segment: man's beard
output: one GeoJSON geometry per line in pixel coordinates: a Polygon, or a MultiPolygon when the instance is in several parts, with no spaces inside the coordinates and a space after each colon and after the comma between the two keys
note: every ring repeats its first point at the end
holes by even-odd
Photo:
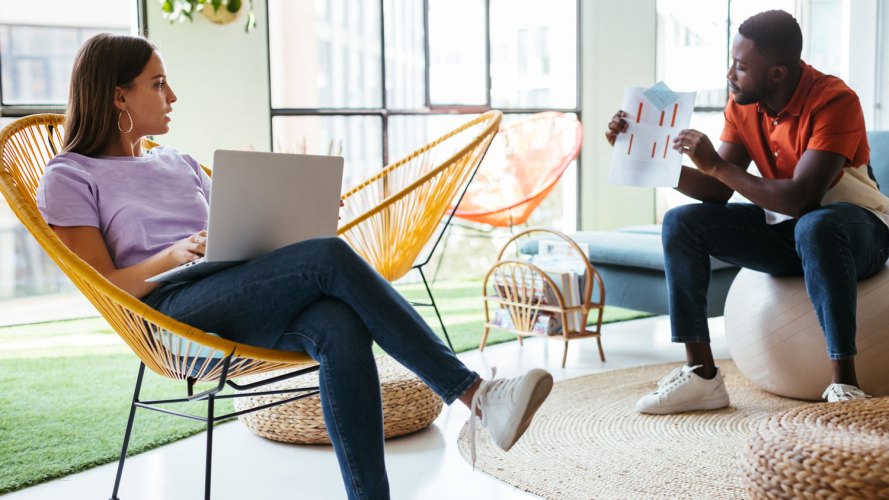
{"type": "Polygon", "coordinates": [[[733,93],[732,95],[735,102],[740,105],[748,105],[763,101],[765,98],[767,93],[764,88],[761,86],[751,91],[742,91],[737,93],[733,93]]]}
{"type": "Polygon", "coordinates": [[[756,87],[748,90],[742,90],[736,93],[732,94],[736,104],[743,105],[749,105],[767,100],[773,93],[774,89],[770,89],[767,82],[765,71],[761,76],[759,83],[756,87]]]}

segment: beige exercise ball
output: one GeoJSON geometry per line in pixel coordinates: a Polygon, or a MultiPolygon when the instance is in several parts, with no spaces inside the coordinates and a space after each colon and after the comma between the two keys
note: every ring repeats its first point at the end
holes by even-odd
{"type": "MultiPolygon", "coordinates": [[[[777,395],[804,400],[820,400],[824,389],[830,384],[832,373],[825,340],[812,305],[808,297],[802,277],[777,277],[743,268],[732,282],[725,305],[725,329],[730,354],[736,365],[745,377],[760,388],[777,395]]],[[[857,323],[856,343],[858,352],[855,361],[859,384],[866,393],[876,396],[889,396],[889,262],[887,268],[858,284],[857,323]]]]}

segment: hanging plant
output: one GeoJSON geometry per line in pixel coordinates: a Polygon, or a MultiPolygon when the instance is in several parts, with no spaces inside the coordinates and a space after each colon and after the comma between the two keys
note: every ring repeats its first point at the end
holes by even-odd
{"type": "MultiPolygon", "coordinates": [[[[219,24],[225,24],[233,21],[239,16],[243,6],[243,0],[160,0],[163,16],[172,23],[177,21],[181,23],[187,20],[193,23],[195,13],[200,12],[213,22],[219,24]]],[[[244,32],[249,32],[255,28],[256,22],[253,7],[253,0],[248,0],[247,19],[244,32]]]]}

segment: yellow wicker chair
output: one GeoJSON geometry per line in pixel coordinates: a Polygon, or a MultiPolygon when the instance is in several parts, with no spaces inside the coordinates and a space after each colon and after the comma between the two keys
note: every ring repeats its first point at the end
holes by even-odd
{"type": "Polygon", "coordinates": [[[386,167],[376,175],[345,193],[343,199],[345,203],[338,233],[388,281],[396,281],[413,268],[418,269],[440,323],[449,344],[451,343],[422,269],[444,232],[441,225],[442,219],[446,217],[445,228],[453,214],[451,207],[457,206],[499,128],[502,115],[499,111],[489,111],[434,141],[399,161],[386,167]],[[423,262],[417,261],[426,246],[435,235],[436,239],[423,262]]]}
{"type": "MultiPolygon", "coordinates": [[[[111,499],[116,499],[136,409],[138,407],[184,416],[163,408],[163,404],[204,400],[208,401],[207,416],[187,416],[207,423],[205,498],[210,498],[212,435],[214,423],[230,417],[262,409],[268,405],[225,415],[214,415],[214,402],[217,397],[239,397],[239,394],[216,396],[227,385],[239,390],[254,388],[317,370],[317,364],[306,354],[261,348],[233,342],[202,331],[162,314],[115,286],[65,246],[43,219],[36,207],[36,190],[47,163],[60,151],[64,130],[63,115],[39,114],[17,120],[0,131],[0,157],[2,161],[0,172],[0,188],[14,212],[40,244],[141,360],[114,486],[111,499]],[[159,375],[186,382],[188,396],[180,399],[152,401],[141,401],[139,397],[145,366],[159,375]],[[241,386],[232,381],[233,377],[262,373],[283,368],[296,369],[293,373],[241,386]],[[195,382],[216,382],[214,389],[197,394],[192,390],[195,382]]],[[[316,394],[318,388],[306,388],[292,391],[300,394],[283,400],[279,404],[316,394]]],[[[146,147],[155,147],[155,143],[146,140],[146,147]]],[[[257,392],[242,395],[256,397],[257,392]]]]}

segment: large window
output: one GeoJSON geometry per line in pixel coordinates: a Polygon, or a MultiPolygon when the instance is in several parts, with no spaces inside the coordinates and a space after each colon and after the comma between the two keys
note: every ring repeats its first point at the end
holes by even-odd
{"type": "MultiPolygon", "coordinates": [[[[100,32],[131,33],[137,1],[98,0],[85,7],[83,3],[66,0],[48,0],[39,2],[4,2],[0,14],[0,128],[17,118],[37,111],[63,112],[68,93],[70,74],[76,49],[89,37],[100,32]]],[[[73,286],[50,260],[3,201],[0,205],[0,299],[73,290],[73,286]]]]}
{"type": "MultiPolygon", "coordinates": [[[[269,0],[269,40],[273,146],[274,150],[316,153],[340,152],[346,159],[345,189],[488,108],[505,112],[504,122],[538,111],[554,109],[579,115],[578,0],[553,0],[545,3],[533,0],[309,0],[303,1],[269,0]]],[[[541,212],[547,224],[573,230],[576,218],[576,168],[572,168],[541,212]]]]}
{"type": "Polygon", "coordinates": [[[2,61],[2,87],[4,91],[2,95],[4,106],[35,105],[63,106],[67,99],[69,79],[75,50],[87,39],[97,33],[106,32],[127,33],[128,30],[122,30],[117,28],[105,29],[58,26],[47,26],[0,24],[0,61],[2,61]]]}
{"type": "MultiPolygon", "coordinates": [[[[801,23],[804,43],[803,59],[821,71],[847,79],[849,72],[849,0],[725,0],[702,2],[691,0],[657,0],[657,78],[675,90],[697,91],[696,107],[690,126],[707,134],[718,149],[723,123],[723,110],[728,98],[726,74],[730,61],[730,46],[740,24],[749,17],[759,12],[772,9],[780,9],[794,14],[801,23]],[[824,36],[829,31],[833,36],[824,36]]],[[[667,210],[676,206],[695,201],[670,188],[657,188],[657,217],[659,222],[667,210]]],[[[751,172],[757,171],[751,165],[751,172]]],[[[735,195],[736,200],[744,199],[735,195]]]]}

